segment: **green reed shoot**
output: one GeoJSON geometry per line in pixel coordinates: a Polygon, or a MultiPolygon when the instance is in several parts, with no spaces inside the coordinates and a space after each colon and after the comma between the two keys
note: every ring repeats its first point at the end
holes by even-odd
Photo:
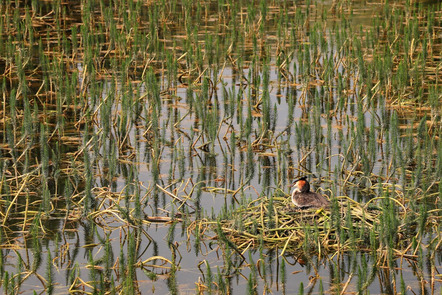
{"type": "Polygon", "coordinates": [[[127,265],[125,265],[127,274],[126,275],[124,283],[124,290],[130,293],[134,292],[135,269],[134,265],[136,262],[137,255],[136,254],[136,249],[135,232],[131,232],[133,233],[129,233],[128,239],[127,250],[128,255],[127,256],[127,265]]]}
{"type": "Polygon", "coordinates": [[[213,290],[213,286],[212,288],[213,282],[213,276],[212,271],[209,264],[207,260],[205,261],[206,267],[206,273],[205,280],[208,294],[212,294],[213,290]]]}
{"type": "Polygon", "coordinates": [[[109,236],[106,236],[106,238],[104,246],[104,254],[103,258],[104,264],[104,272],[103,272],[105,280],[108,282],[111,281],[111,277],[113,280],[112,271],[113,271],[114,257],[111,241],[110,242],[109,236]]]}
{"type": "Polygon", "coordinates": [[[303,282],[300,282],[298,292],[299,295],[303,295],[304,293],[304,286],[303,282]]]}
{"type": "Polygon", "coordinates": [[[247,290],[247,294],[257,294],[257,279],[258,275],[257,272],[256,265],[253,260],[251,251],[247,251],[249,252],[249,258],[248,256],[250,268],[250,274],[248,279],[247,290]]]}
{"type": "Polygon", "coordinates": [[[54,285],[53,278],[54,274],[52,262],[52,258],[51,251],[48,249],[47,255],[46,275],[47,288],[46,291],[49,294],[53,294],[54,289],[54,285]]]}
{"type": "Polygon", "coordinates": [[[217,278],[216,282],[217,284],[217,288],[218,292],[223,293],[221,294],[226,294],[228,286],[227,287],[226,281],[223,274],[222,273],[219,267],[217,265],[217,273],[216,278],[217,278]]]}
{"type": "MultiPolygon", "coordinates": [[[[47,211],[54,206],[54,216],[64,209],[67,225],[80,212],[85,216],[95,211],[94,201],[103,187],[126,197],[126,210],[116,211],[126,219],[129,211],[140,219],[145,205],[151,206],[156,213],[168,198],[156,190],[155,183],[170,182],[175,178],[205,181],[234,190],[238,189],[240,175],[260,193],[270,193],[267,187],[285,182],[286,178],[305,171],[333,176],[336,182],[330,185],[333,194],[368,200],[368,192],[377,196],[369,208],[387,206],[382,211],[383,217],[361,225],[353,220],[355,208],[339,200],[332,204],[329,238],[355,249],[364,240],[378,263],[383,250],[392,245],[403,250],[410,241],[396,239],[403,227],[410,226],[404,237],[415,236],[413,247],[435,234],[429,196],[442,190],[436,187],[442,173],[441,149],[436,140],[441,136],[437,125],[439,108],[437,53],[438,5],[403,3],[403,10],[383,3],[370,24],[360,24],[355,3],[338,3],[333,14],[309,2],[292,8],[285,3],[269,6],[263,1],[247,4],[221,0],[214,6],[187,1],[181,5],[176,1],[147,5],[138,0],[106,4],[86,1],[78,18],[57,1],[46,6],[35,0],[28,6],[8,0],[0,7],[0,68],[5,70],[1,91],[5,100],[2,143],[7,144],[0,150],[3,200],[12,200],[21,184],[22,175],[29,175],[25,197],[19,199],[14,210],[19,213],[22,199],[47,211]],[[277,174],[271,168],[262,173],[258,168],[273,164],[273,159],[256,158],[259,152],[277,152],[277,174]],[[389,193],[390,204],[384,203],[387,197],[383,191],[370,188],[374,183],[397,186],[398,192],[389,193]],[[215,175],[208,172],[214,164],[227,167],[216,171],[227,180],[222,184],[212,181],[215,175]],[[193,151],[195,146],[209,142],[210,159],[201,151],[193,151]],[[136,161],[128,161],[122,147],[136,155],[136,161]],[[61,192],[66,199],[66,209],[54,195],[61,192]],[[185,72],[187,86],[181,84],[176,77],[185,72]],[[288,130],[276,125],[284,120],[286,115],[288,130]],[[174,118],[174,110],[190,115],[174,118]],[[146,167],[139,171],[137,167],[140,158],[146,167]],[[406,213],[398,209],[399,202],[405,205],[406,213]],[[74,143],[77,138],[84,141],[78,148],[74,143]],[[218,95],[222,95],[222,107],[217,104],[218,95]],[[144,206],[139,200],[144,193],[146,197],[144,206]],[[48,8],[52,13],[41,18],[48,8]],[[282,131],[276,141],[271,139],[282,131]],[[417,129],[414,122],[421,122],[417,129]]],[[[246,190],[241,188],[233,199],[226,190],[224,207],[218,217],[230,218],[237,198],[247,210],[246,190]]],[[[314,241],[321,236],[319,222],[309,226],[308,238],[314,241]]],[[[207,194],[202,184],[192,196],[200,207],[207,194]]],[[[279,214],[276,195],[264,208],[279,214]]],[[[250,222],[250,232],[258,236],[261,231],[259,222],[250,222]]],[[[247,231],[248,222],[240,218],[233,226],[247,231]]],[[[222,250],[227,253],[237,245],[229,238],[222,250]]],[[[381,213],[371,209],[363,212],[362,220],[381,213]]],[[[265,220],[266,230],[276,223],[276,215],[265,220]]],[[[172,281],[176,292],[180,272],[174,272],[172,281]]],[[[368,286],[362,279],[357,288],[363,292],[368,286]]],[[[96,276],[97,290],[105,278],[96,276]]],[[[200,209],[192,218],[201,218],[204,212],[200,209]]],[[[396,254],[389,248],[391,266],[396,254]]],[[[202,243],[206,236],[199,230],[198,238],[202,243]]],[[[270,247],[262,236],[262,249],[270,247]]],[[[225,264],[233,265],[230,253],[225,264]]],[[[122,280],[114,281],[120,291],[122,280]]],[[[37,233],[30,242],[37,244],[37,233]]],[[[361,265],[361,277],[367,273],[361,265]]]]}
{"type": "Polygon", "coordinates": [[[13,289],[12,283],[10,286],[9,272],[7,271],[5,271],[3,277],[2,276],[2,281],[3,289],[5,290],[5,294],[12,294],[11,286],[13,289]]]}

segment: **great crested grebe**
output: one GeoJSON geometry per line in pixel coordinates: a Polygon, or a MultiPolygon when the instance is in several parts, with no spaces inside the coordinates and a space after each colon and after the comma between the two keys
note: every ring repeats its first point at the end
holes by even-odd
{"type": "Polygon", "coordinates": [[[310,189],[310,185],[306,177],[302,177],[298,179],[293,183],[294,188],[292,192],[291,198],[294,205],[300,209],[313,208],[330,207],[330,201],[319,193],[311,192],[310,189]]]}

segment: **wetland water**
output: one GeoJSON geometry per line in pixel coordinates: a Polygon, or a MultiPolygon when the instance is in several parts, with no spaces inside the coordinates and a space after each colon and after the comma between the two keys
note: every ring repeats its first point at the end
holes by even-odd
{"type": "Polygon", "coordinates": [[[440,75],[442,55],[442,6],[434,1],[141,1],[128,0],[24,1],[5,0],[0,3],[0,69],[2,101],[0,112],[0,242],[0,265],[1,291],[6,294],[68,294],[153,294],[320,294],[324,293],[417,294],[442,294],[441,216],[442,168],[440,75]],[[328,196],[333,206],[324,210],[294,210],[288,201],[291,181],[305,174],[316,191],[328,196]]]}

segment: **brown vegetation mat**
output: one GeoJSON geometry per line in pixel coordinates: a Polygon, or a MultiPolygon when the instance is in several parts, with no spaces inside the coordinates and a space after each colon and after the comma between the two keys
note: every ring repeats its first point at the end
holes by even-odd
{"type": "Polygon", "coordinates": [[[288,198],[274,197],[262,197],[232,212],[229,218],[217,222],[217,238],[235,245],[237,251],[244,252],[246,248],[255,247],[260,243],[264,243],[269,247],[277,247],[282,250],[281,256],[284,252],[297,253],[301,252],[314,254],[343,252],[357,250],[378,253],[379,258],[398,256],[410,258],[416,257],[418,249],[422,246],[436,249],[440,247],[442,239],[438,233],[438,225],[440,221],[441,210],[435,209],[424,212],[415,212],[409,206],[405,206],[392,197],[385,196],[373,199],[366,204],[361,204],[347,197],[339,197],[333,200],[331,208],[302,210],[294,208],[288,198]]]}

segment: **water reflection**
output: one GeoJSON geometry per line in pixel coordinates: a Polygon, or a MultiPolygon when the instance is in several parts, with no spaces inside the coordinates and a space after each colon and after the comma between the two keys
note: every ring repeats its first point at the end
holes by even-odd
{"type": "MultiPolygon", "coordinates": [[[[273,5],[213,2],[150,4],[139,2],[71,3],[74,8],[43,3],[8,3],[2,6],[1,65],[3,104],[0,137],[1,202],[3,219],[1,261],[2,289],[11,294],[14,280],[63,292],[103,290],[126,292],[207,292],[236,293],[248,288],[249,293],[339,292],[404,293],[409,289],[432,294],[436,288],[425,284],[423,279],[434,283],[440,265],[438,217],[440,204],[438,128],[437,115],[421,110],[431,118],[418,113],[396,112],[392,97],[406,104],[409,91],[415,99],[426,95],[413,92],[417,86],[409,78],[415,71],[412,65],[419,60],[412,52],[402,52],[403,48],[440,48],[436,38],[431,45],[412,33],[426,30],[425,14],[409,33],[404,44],[386,27],[405,22],[398,10],[389,11],[388,5],[326,1],[322,4],[277,2],[273,5]],[[316,189],[329,195],[332,199],[342,195],[381,207],[380,238],[371,242],[387,255],[368,249],[352,252],[289,254],[251,238],[239,246],[215,227],[217,220],[230,218],[231,211],[264,196],[284,197],[292,178],[306,174],[311,176],[316,189]],[[413,243],[404,254],[394,252],[390,242],[400,243],[398,232],[413,243]],[[372,13],[386,14],[386,24],[371,20],[372,13]],[[409,214],[403,225],[397,221],[404,207],[409,214]],[[388,259],[379,266],[378,255],[388,259]],[[208,219],[212,226],[197,222],[208,219]]],[[[430,102],[437,111],[437,84],[430,102]]],[[[437,74],[431,73],[422,79],[432,84],[437,74]]],[[[252,233],[258,234],[258,220],[250,225],[252,233]]],[[[241,220],[235,220],[235,226],[247,230],[241,220]]],[[[317,248],[313,243],[305,243],[304,249],[317,248]]],[[[429,59],[429,51],[415,54],[429,59]]]]}

